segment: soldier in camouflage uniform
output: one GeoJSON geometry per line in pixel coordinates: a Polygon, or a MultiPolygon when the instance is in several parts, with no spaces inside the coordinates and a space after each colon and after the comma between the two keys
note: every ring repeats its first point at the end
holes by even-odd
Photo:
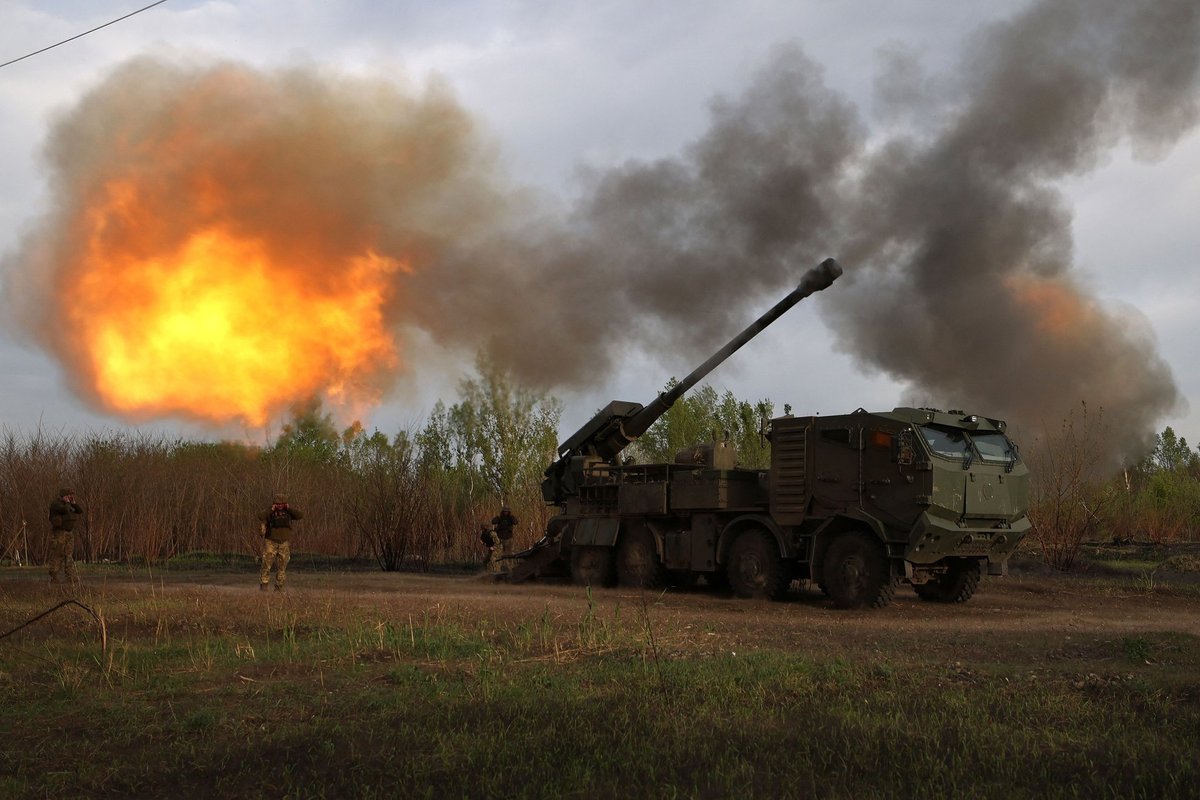
{"type": "Polygon", "coordinates": [[[290,558],[290,538],[292,521],[300,519],[303,515],[301,511],[289,505],[285,495],[277,493],[270,508],[259,515],[262,525],[261,529],[264,536],[264,543],[260,576],[260,590],[266,591],[269,583],[272,567],[277,564],[275,583],[275,591],[282,591],[286,577],[286,568],[290,558]]]}
{"type": "MultiPolygon", "coordinates": [[[[512,542],[514,529],[518,524],[518,520],[512,514],[509,506],[503,505],[499,514],[492,519],[492,525],[500,541],[502,555],[506,556],[512,554],[512,542]]],[[[505,559],[503,563],[503,570],[507,572],[511,571],[512,560],[505,559]]]]}
{"type": "Polygon", "coordinates": [[[499,553],[500,539],[491,526],[487,525],[481,525],[480,540],[487,548],[487,554],[484,566],[484,572],[492,574],[496,574],[500,572],[499,553]]]}
{"type": "Polygon", "coordinates": [[[51,525],[49,556],[49,572],[52,583],[61,584],[60,574],[64,573],[68,583],[73,585],[78,582],[73,559],[74,540],[73,532],[78,516],[84,513],[83,508],[75,502],[73,491],[69,487],[60,490],[58,499],[52,501],[49,507],[49,517],[51,525]]]}

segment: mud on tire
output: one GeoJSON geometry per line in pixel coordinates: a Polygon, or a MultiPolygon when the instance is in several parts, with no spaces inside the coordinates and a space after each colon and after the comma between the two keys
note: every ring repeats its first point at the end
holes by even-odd
{"type": "Polygon", "coordinates": [[[923,600],[945,603],[963,603],[970,599],[978,588],[982,578],[982,570],[980,562],[974,559],[954,559],[950,563],[948,572],[924,584],[917,584],[913,587],[917,595],[923,600]]]}
{"type": "Polygon", "coordinates": [[[822,568],[822,582],[834,604],[839,608],[852,609],[869,607],[880,608],[887,605],[894,599],[896,584],[884,547],[877,537],[864,531],[851,531],[839,535],[827,547],[822,568]]]}
{"type": "Polygon", "coordinates": [[[752,529],[740,533],[729,548],[725,572],[730,588],[738,597],[777,599],[783,597],[790,583],[791,573],[780,554],[774,538],[763,529],[752,529]]]}
{"type": "Polygon", "coordinates": [[[623,530],[617,544],[616,561],[616,570],[618,582],[624,586],[647,588],[658,588],[665,585],[667,574],[657,554],[653,534],[645,527],[631,526],[623,530]]]}

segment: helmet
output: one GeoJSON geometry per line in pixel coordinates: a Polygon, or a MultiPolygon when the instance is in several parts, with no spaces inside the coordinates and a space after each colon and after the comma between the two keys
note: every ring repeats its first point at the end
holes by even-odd
{"type": "Polygon", "coordinates": [[[61,488],[59,492],[59,498],[64,497],[75,494],[71,488],[70,488],[61,488]]]}
{"type": "Polygon", "coordinates": [[[280,493],[275,494],[273,502],[276,504],[283,504],[287,503],[287,499],[285,495],[280,493]]]}

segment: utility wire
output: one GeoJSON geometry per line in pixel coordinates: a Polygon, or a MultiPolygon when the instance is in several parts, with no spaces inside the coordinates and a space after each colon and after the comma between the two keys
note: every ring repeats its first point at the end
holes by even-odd
{"type": "Polygon", "coordinates": [[[0,68],[2,68],[72,41],[133,16],[163,3],[167,0],[157,0],[156,2],[92,29],[76,35],[52,45],[48,46],[15,59],[0,64],[0,68]]]}

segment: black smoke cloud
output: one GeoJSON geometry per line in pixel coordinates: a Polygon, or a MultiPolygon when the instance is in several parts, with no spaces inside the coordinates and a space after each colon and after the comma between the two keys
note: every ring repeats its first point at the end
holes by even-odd
{"type": "MultiPolygon", "coordinates": [[[[1157,156],[1196,124],[1200,67],[1200,5],[1184,0],[1140,4],[1054,0],[1035,4],[1014,18],[987,26],[967,42],[955,76],[924,76],[918,69],[898,70],[882,82],[881,107],[895,109],[921,97],[923,116],[905,126],[872,131],[854,107],[823,84],[820,70],[795,47],[778,50],[743,95],[714,103],[710,130],[680,157],[624,166],[596,175],[565,229],[521,235],[522,243],[499,249],[513,257],[503,282],[520,298],[536,298],[539,313],[518,321],[510,339],[493,343],[494,353],[531,379],[584,378],[630,342],[675,333],[673,344],[693,358],[710,350],[747,320],[748,308],[729,300],[777,294],[822,254],[836,253],[848,269],[848,280],[821,298],[840,343],[857,362],[907,384],[907,402],[969,408],[1015,421],[1028,435],[1058,424],[1082,402],[1102,411],[1110,435],[1102,457],[1114,460],[1138,454],[1160,418],[1181,402],[1143,316],[1129,308],[1104,307],[1089,291],[1073,267],[1070,208],[1058,184],[1097,167],[1109,149],[1126,142],[1140,155],[1157,156]],[[547,343],[541,351],[524,346],[530,340],[547,343]],[[942,94],[929,104],[931,85],[942,94]]],[[[469,261],[453,265],[455,270],[492,269],[469,261]]]]}
{"type": "MultiPolygon", "coordinates": [[[[1102,409],[1113,431],[1111,458],[1133,454],[1179,398],[1169,370],[1137,312],[1102,306],[1081,282],[1072,260],[1071,214],[1060,183],[1097,167],[1110,149],[1128,141],[1139,155],[1157,156],[1197,123],[1200,6],[1192,0],[1128,3],[1111,0],[1047,0],[983,29],[967,43],[955,74],[925,77],[911,60],[881,81],[880,108],[921,108],[905,125],[872,125],[796,46],[780,48],[741,95],[713,101],[710,129],[678,156],[590,172],[577,202],[562,210],[539,205],[498,177],[467,113],[439,91],[434,119],[453,122],[444,146],[422,145],[384,104],[395,101],[391,91],[302,70],[285,73],[288,90],[315,86],[325,105],[302,110],[344,115],[344,125],[321,124],[322,141],[310,141],[290,102],[252,108],[256,118],[279,118],[260,142],[305,140],[310,164],[287,174],[288,202],[321,221],[351,216],[382,254],[407,262],[386,313],[398,331],[415,326],[445,346],[485,350],[524,381],[548,388],[596,385],[647,337],[689,359],[707,354],[824,255],[837,255],[849,274],[821,303],[849,356],[906,384],[908,400],[938,402],[1034,424],[1054,424],[1082,400],[1102,409]],[[321,148],[338,155],[337,129],[354,142],[354,171],[342,175],[321,148]]],[[[59,126],[50,152],[73,154],[72,136],[87,144],[90,163],[102,163],[117,134],[97,130],[113,100],[151,116],[157,104],[135,100],[176,95],[179,68],[141,62],[85,99],[59,126]]],[[[60,241],[80,158],[53,160],[59,207],[10,262],[18,273],[60,241]]],[[[18,292],[17,302],[36,306],[38,295],[18,292]]],[[[239,105],[216,103],[226,118],[239,105]]],[[[279,76],[256,74],[255,81],[279,82],[279,76]]],[[[205,137],[220,139],[216,119],[205,137]]],[[[260,202],[274,202],[268,185],[260,202]]]]}

